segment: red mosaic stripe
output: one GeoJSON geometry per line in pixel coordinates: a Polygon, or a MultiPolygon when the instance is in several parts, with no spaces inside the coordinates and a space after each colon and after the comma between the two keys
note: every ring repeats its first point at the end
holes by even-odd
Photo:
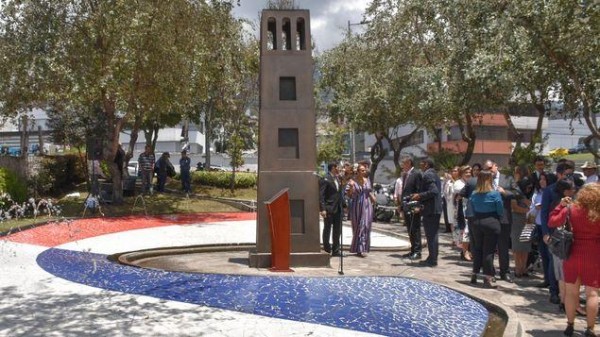
{"type": "Polygon", "coordinates": [[[134,216],[110,218],[91,218],[79,219],[50,223],[12,234],[0,239],[14,242],[32,244],[41,246],[52,247],[70,242],[107,234],[131,230],[157,227],[173,225],[185,225],[195,223],[204,223],[230,221],[256,220],[256,213],[197,213],[193,214],[165,215],[149,217],[134,216]]]}

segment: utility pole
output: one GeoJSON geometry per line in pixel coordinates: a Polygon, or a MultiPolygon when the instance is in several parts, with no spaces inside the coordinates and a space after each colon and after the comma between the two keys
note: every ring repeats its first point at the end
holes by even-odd
{"type": "MultiPolygon", "coordinates": [[[[356,161],[356,134],[354,128],[351,124],[350,129],[350,147],[351,145],[350,154],[350,161],[353,163],[357,162],[356,161]]],[[[351,35],[351,26],[358,26],[363,25],[369,23],[368,21],[362,21],[358,23],[351,23],[349,19],[347,22],[347,39],[349,39],[351,35]]],[[[346,79],[347,73],[347,69],[345,69],[345,73],[344,75],[346,79]]],[[[344,55],[346,52],[346,48],[348,47],[345,47],[344,51],[344,55]]]]}

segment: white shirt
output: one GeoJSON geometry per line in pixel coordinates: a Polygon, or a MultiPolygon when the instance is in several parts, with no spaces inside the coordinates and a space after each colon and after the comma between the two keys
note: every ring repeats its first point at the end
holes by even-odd
{"type": "Polygon", "coordinates": [[[400,177],[396,179],[394,187],[394,199],[399,202],[401,202],[400,201],[402,194],[403,184],[402,177],[400,177]]]}
{"type": "Polygon", "coordinates": [[[589,176],[586,179],[586,180],[585,184],[592,183],[597,183],[598,181],[598,176],[597,174],[593,174],[589,176]]]}

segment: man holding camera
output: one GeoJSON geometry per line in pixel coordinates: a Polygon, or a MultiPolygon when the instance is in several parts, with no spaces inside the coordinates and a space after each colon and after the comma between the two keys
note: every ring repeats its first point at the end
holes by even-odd
{"type": "Polygon", "coordinates": [[[411,201],[411,195],[419,192],[422,177],[420,171],[415,169],[413,161],[411,158],[404,158],[402,161],[402,166],[405,173],[403,176],[402,191],[402,209],[404,218],[404,222],[407,227],[411,246],[410,248],[410,252],[402,256],[414,260],[421,260],[421,214],[417,211],[419,209],[407,204],[411,201]]]}
{"type": "Polygon", "coordinates": [[[423,218],[423,222],[428,248],[429,255],[426,260],[421,263],[423,265],[436,268],[439,248],[439,241],[438,232],[440,224],[440,219],[442,211],[441,190],[441,181],[434,167],[434,162],[430,159],[425,159],[420,162],[423,173],[418,193],[411,194],[411,200],[420,202],[422,207],[420,212],[423,218]]]}

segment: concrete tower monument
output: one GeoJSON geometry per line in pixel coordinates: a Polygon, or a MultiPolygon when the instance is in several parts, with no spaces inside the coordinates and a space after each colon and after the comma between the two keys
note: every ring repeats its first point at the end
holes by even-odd
{"type": "Polygon", "coordinates": [[[284,188],[289,188],[291,223],[291,247],[290,266],[329,266],[329,255],[320,251],[319,204],[318,180],[314,173],[316,165],[316,118],[313,94],[313,62],[311,52],[310,19],[308,10],[263,10],[261,18],[260,71],[259,161],[258,168],[258,209],[256,250],[250,253],[250,267],[270,267],[271,259],[270,251],[271,245],[269,217],[264,203],[284,188]]]}

